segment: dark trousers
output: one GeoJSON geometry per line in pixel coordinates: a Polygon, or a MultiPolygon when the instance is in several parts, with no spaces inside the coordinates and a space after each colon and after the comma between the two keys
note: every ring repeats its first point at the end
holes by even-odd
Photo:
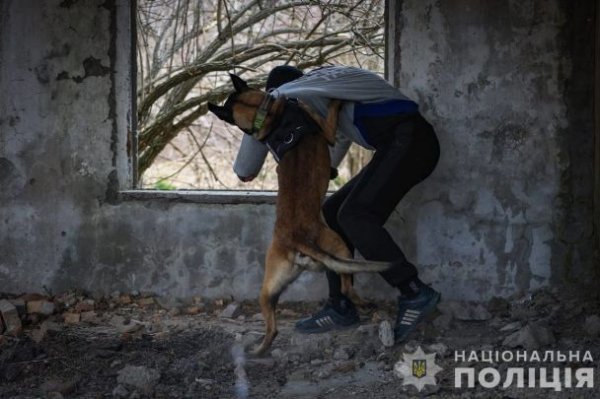
{"type": "MultiPolygon", "coordinates": [[[[341,236],[351,251],[357,250],[366,259],[380,261],[390,261],[394,263],[394,267],[380,274],[391,286],[398,287],[417,276],[417,271],[414,265],[407,260],[404,254],[383,226],[399,202],[410,189],[432,173],[439,159],[439,144],[432,126],[418,114],[412,115],[370,118],[362,121],[367,132],[369,141],[376,149],[372,160],[353,178],[324,202],[323,207],[324,218],[328,225],[341,236]]],[[[333,298],[341,296],[341,283],[339,275],[331,271],[327,271],[330,293],[333,298]]]]}

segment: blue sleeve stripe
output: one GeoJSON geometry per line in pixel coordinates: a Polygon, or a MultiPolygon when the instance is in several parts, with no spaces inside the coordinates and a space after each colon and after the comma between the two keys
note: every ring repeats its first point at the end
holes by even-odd
{"type": "Polygon", "coordinates": [[[391,100],[389,101],[370,103],[355,102],[354,115],[355,118],[369,117],[386,116],[397,114],[410,114],[418,112],[418,104],[409,100],[391,100]]]}
{"type": "Polygon", "coordinates": [[[373,145],[363,121],[363,117],[378,117],[403,114],[413,114],[418,112],[418,104],[409,100],[393,100],[374,103],[366,103],[356,102],[354,108],[354,124],[358,129],[363,138],[369,145],[373,145]]]}

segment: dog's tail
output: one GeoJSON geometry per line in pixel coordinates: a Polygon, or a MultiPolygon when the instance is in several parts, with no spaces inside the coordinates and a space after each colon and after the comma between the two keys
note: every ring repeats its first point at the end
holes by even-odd
{"type": "Polygon", "coordinates": [[[319,262],[327,268],[338,273],[342,273],[349,274],[363,272],[381,272],[387,270],[392,266],[392,262],[386,262],[362,260],[345,259],[339,258],[323,250],[315,245],[311,245],[306,243],[296,243],[296,249],[301,253],[319,262]]]}

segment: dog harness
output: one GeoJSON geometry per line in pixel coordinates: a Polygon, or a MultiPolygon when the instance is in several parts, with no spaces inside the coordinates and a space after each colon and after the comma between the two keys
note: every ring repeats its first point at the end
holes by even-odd
{"type": "MultiPolygon", "coordinates": [[[[300,107],[297,99],[293,98],[286,98],[284,108],[277,124],[262,141],[267,147],[277,162],[280,162],[284,155],[298,144],[302,138],[311,133],[318,133],[320,129],[319,125],[315,121],[305,110],[300,107]]],[[[253,125],[253,130],[262,128],[267,111],[260,112],[263,104],[257,112],[253,125]],[[259,123],[256,122],[259,118],[259,123]]],[[[269,100],[262,100],[264,102],[269,100]]]]}

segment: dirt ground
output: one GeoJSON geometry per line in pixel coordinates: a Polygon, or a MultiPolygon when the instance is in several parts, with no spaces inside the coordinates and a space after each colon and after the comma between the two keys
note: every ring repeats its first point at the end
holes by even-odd
{"type": "MultiPolygon", "coordinates": [[[[227,300],[216,301],[199,298],[179,300],[141,295],[114,295],[110,298],[90,298],[80,293],[69,293],[47,299],[57,305],[47,316],[28,312],[22,315],[25,330],[18,336],[0,336],[0,398],[350,398],[395,398],[416,397],[449,398],[600,398],[596,375],[594,387],[554,389],[534,388],[501,387],[507,367],[528,367],[533,365],[512,363],[455,362],[455,351],[493,351],[552,350],[590,352],[594,362],[538,362],[535,367],[592,367],[597,371],[596,362],[600,355],[600,308],[597,301],[561,298],[557,291],[542,291],[510,301],[495,299],[483,306],[477,304],[443,301],[438,312],[418,329],[407,342],[389,347],[383,345],[378,333],[381,321],[394,318],[392,303],[376,303],[361,309],[362,324],[358,328],[316,335],[301,335],[292,331],[295,320],[319,307],[318,303],[282,304],[279,310],[280,332],[270,353],[260,358],[254,358],[242,351],[261,338],[263,324],[256,303],[250,302],[228,304],[227,300]],[[421,392],[400,378],[393,368],[406,354],[412,354],[419,346],[427,354],[435,354],[435,364],[443,369],[435,377],[435,385],[427,384],[421,392]],[[476,383],[474,388],[454,388],[454,368],[468,366],[497,368],[503,377],[499,387],[488,389],[476,383]]],[[[16,296],[0,296],[17,302],[16,296]]]]}

